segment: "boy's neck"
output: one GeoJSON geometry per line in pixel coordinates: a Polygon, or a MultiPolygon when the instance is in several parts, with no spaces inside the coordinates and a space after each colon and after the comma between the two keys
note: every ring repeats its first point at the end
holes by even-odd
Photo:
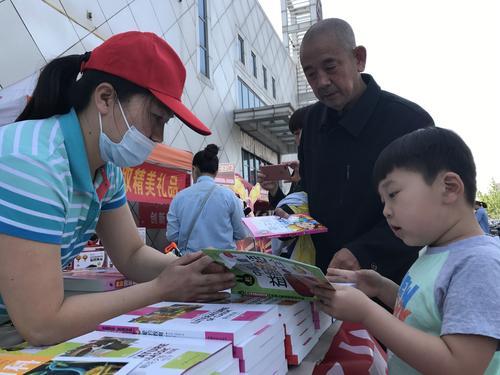
{"type": "Polygon", "coordinates": [[[448,229],[438,238],[433,243],[428,245],[433,247],[440,246],[445,246],[454,242],[481,235],[485,235],[478,223],[472,207],[466,206],[461,210],[457,211],[455,216],[450,219],[448,229]]]}

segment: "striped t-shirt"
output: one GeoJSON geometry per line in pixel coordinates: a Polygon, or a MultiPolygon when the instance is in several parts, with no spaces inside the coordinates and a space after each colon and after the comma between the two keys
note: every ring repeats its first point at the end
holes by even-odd
{"type": "MultiPolygon", "coordinates": [[[[119,168],[110,163],[105,164],[101,173],[96,173],[95,180],[91,176],[82,134],[76,112],[72,110],[67,114],[46,119],[18,122],[0,127],[0,233],[15,237],[46,243],[61,245],[61,265],[66,265],[81,251],[94,231],[101,211],[113,209],[124,205],[126,201],[122,172],[119,168]],[[109,180],[109,187],[100,200],[95,189],[109,180]]],[[[0,297],[0,314],[5,313],[5,307],[0,297]]]]}

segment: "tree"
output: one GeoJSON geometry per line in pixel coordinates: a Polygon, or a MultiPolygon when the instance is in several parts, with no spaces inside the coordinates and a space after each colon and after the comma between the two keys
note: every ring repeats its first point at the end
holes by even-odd
{"type": "Polygon", "coordinates": [[[500,219],[500,184],[497,183],[492,179],[487,193],[481,193],[479,190],[477,194],[477,199],[487,204],[488,217],[495,219],[500,219]]]}

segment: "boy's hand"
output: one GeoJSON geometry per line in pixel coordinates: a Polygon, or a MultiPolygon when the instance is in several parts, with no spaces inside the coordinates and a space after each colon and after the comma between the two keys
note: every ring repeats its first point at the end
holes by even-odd
{"type": "Polygon", "coordinates": [[[336,290],[333,290],[319,286],[313,289],[314,294],[319,298],[318,302],[316,302],[320,309],[337,319],[353,322],[364,323],[365,319],[369,316],[371,307],[374,303],[361,291],[356,288],[347,286],[335,286],[336,290]]]}
{"type": "Polygon", "coordinates": [[[371,298],[375,297],[379,297],[383,282],[383,277],[378,273],[372,270],[365,269],[354,271],[332,268],[328,268],[326,278],[333,283],[338,283],[347,282],[356,284],[356,287],[371,298]]]}

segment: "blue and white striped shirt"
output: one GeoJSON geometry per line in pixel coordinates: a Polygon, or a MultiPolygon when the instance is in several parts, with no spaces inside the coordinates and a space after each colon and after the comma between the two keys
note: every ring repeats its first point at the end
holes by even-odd
{"type": "MultiPolygon", "coordinates": [[[[46,243],[61,245],[61,265],[66,265],[81,251],[94,231],[101,211],[113,209],[126,204],[126,199],[122,173],[120,169],[109,162],[103,167],[109,183],[109,188],[100,201],[95,189],[103,183],[102,173],[97,173],[94,181],[90,173],[86,151],[79,122],[75,112],[72,110],[67,114],[39,120],[31,120],[14,123],[0,127],[0,233],[15,237],[46,243]]],[[[5,307],[0,297],[0,314],[5,307]]]]}

